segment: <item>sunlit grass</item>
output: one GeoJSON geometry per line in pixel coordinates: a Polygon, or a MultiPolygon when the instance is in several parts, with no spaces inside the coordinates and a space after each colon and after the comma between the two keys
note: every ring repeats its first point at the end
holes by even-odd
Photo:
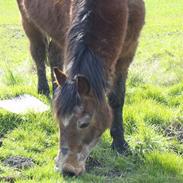
{"type": "MultiPolygon", "coordinates": [[[[183,143],[175,136],[170,136],[166,133],[166,129],[173,124],[183,124],[183,38],[183,11],[182,0],[145,0],[146,4],[146,24],[141,35],[140,42],[134,62],[130,68],[127,84],[127,89],[126,100],[124,110],[124,116],[125,136],[130,146],[132,154],[127,157],[120,156],[116,153],[112,151],[110,146],[111,142],[110,132],[106,131],[103,136],[101,141],[91,154],[92,157],[99,162],[99,166],[89,169],[89,171],[79,178],[63,178],[62,175],[54,171],[54,159],[57,153],[58,145],[58,128],[51,111],[40,114],[28,113],[30,114],[20,115],[9,113],[1,109],[0,112],[0,138],[3,138],[3,144],[0,148],[0,182],[5,182],[6,178],[11,178],[17,183],[26,183],[69,182],[78,183],[90,182],[145,183],[183,183],[183,143]],[[34,166],[28,169],[19,170],[8,167],[3,164],[3,160],[11,156],[21,156],[34,159],[34,166]]],[[[18,10],[16,5],[16,1],[0,0],[0,99],[7,99],[25,93],[30,94],[50,105],[50,101],[43,96],[37,95],[37,80],[35,67],[29,53],[29,48],[28,41],[22,29],[18,10]]]]}

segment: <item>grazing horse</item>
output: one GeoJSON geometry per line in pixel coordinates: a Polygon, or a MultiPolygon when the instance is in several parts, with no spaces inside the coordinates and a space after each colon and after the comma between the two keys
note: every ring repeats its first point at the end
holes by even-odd
{"type": "Polygon", "coordinates": [[[105,130],[109,128],[113,139],[112,148],[117,150],[120,154],[127,151],[128,145],[124,138],[122,111],[124,103],[125,93],[125,84],[129,66],[132,61],[135,54],[138,43],[138,38],[144,23],[145,9],[143,0],[17,0],[22,17],[22,22],[24,30],[30,41],[30,50],[37,67],[38,77],[38,92],[45,94],[49,94],[49,89],[46,77],[45,68],[46,53],[47,53],[51,68],[51,73],[53,84],[55,90],[54,103],[54,113],[59,123],[60,133],[60,143],[59,152],[56,161],[56,169],[63,172],[64,174],[79,175],[85,171],[85,162],[91,151],[105,130]],[[56,89],[55,79],[58,86],[56,89]]]}

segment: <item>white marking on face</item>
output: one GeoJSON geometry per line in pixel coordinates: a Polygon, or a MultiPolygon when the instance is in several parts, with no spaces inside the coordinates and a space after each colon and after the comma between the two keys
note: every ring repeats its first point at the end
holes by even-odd
{"type": "Polygon", "coordinates": [[[60,150],[56,158],[55,159],[55,171],[58,172],[62,172],[62,165],[65,160],[67,157],[68,156],[64,156],[63,158],[61,151],[60,150]]]}
{"type": "Polygon", "coordinates": [[[68,126],[70,122],[73,117],[73,113],[71,116],[67,116],[64,118],[62,122],[63,122],[64,127],[67,127],[68,126]]]}

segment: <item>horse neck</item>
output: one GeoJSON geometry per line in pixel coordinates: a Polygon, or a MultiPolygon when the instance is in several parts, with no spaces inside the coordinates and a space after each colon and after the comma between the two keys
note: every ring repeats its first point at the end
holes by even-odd
{"type": "Polygon", "coordinates": [[[80,0],[76,1],[73,1],[73,11],[72,20],[68,33],[66,41],[66,62],[67,60],[66,66],[67,74],[71,80],[72,79],[77,75],[80,74],[85,75],[88,80],[94,93],[96,96],[100,101],[104,99],[105,82],[104,77],[104,73],[103,64],[101,60],[93,51],[89,46],[88,42],[89,43],[91,39],[92,30],[92,26],[93,16],[95,4],[93,0],[80,0]]]}
{"type": "Polygon", "coordinates": [[[126,28],[127,22],[127,1],[125,0],[84,0],[76,0],[72,2],[73,10],[72,15],[72,19],[68,33],[66,46],[67,44],[66,53],[66,58],[68,74],[70,78],[73,78],[75,75],[80,74],[84,75],[88,78],[91,85],[94,89],[96,94],[98,98],[102,98],[105,88],[105,83],[108,78],[105,78],[105,76],[110,75],[109,72],[113,72],[113,69],[117,59],[116,59],[120,53],[125,35],[126,28]]]}

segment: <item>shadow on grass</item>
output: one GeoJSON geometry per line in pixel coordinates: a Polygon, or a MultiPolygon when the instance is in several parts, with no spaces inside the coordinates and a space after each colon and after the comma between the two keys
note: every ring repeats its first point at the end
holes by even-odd
{"type": "Polygon", "coordinates": [[[8,176],[6,177],[1,177],[0,175],[0,183],[2,181],[3,182],[14,183],[16,181],[15,177],[8,176]]]}
{"type": "Polygon", "coordinates": [[[12,130],[18,126],[18,125],[22,124],[24,120],[23,119],[21,115],[18,115],[14,113],[10,113],[2,110],[0,110],[0,138],[2,138],[8,131],[12,130]]]}

